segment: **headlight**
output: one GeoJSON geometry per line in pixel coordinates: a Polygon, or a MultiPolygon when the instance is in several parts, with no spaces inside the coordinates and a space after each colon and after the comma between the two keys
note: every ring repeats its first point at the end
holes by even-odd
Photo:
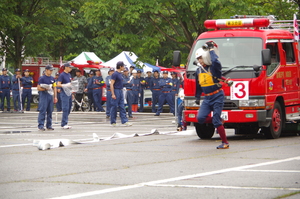
{"type": "Polygon", "coordinates": [[[199,104],[198,106],[195,102],[196,99],[185,99],[184,101],[185,107],[190,107],[199,108],[199,107],[201,104],[202,102],[202,100],[200,100],[200,104],[200,105],[199,104]]]}
{"type": "Polygon", "coordinates": [[[265,105],[265,100],[263,99],[251,99],[247,100],[239,100],[239,106],[242,107],[264,107],[265,105]]]}

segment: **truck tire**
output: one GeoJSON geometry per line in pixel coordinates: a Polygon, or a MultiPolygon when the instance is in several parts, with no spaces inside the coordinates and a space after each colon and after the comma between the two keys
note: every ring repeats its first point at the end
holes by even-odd
{"type": "Polygon", "coordinates": [[[212,138],[213,134],[214,136],[215,129],[213,125],[214,124],[208,123],[201,124],[197,123],[194,123],[196,131],[197,134],[200,139],[208,139],[212,138]]]}
{"type": "Polygon", "coordinates": [[[265,138],[271,139],[275,139],[280,137],[282,131],[283,123],[283,115],[282,108],[279,103],[280,102],[275,102],[274,108],[273,108],[271,116],[271,123],[269,127],[265,127],[261,128],[262,132],[267,137],[265,138]]]}

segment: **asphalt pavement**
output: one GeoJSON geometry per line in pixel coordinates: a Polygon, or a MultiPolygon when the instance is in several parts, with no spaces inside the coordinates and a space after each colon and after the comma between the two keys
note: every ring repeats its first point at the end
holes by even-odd
{"type": "Polygon", "coordinates": [[[73,129],[65,130],[60,128],[61,113],[53,113],[53,126],[55,130],[42,132],[37,130],[37,112],[32,111],[21,114],[0,113],[0,198],[107,198],[111,199],[130,198],[206,198],[210,199],[225,198],[241,198],[245,199],[262,198],[270,199],[281,198],[295,199],[300,197],[300,137],[295,135],[285,136],[274,140],[266,139],[261,135],[234,135],[233,130],[226,129],[231,149],[217,150],[216,146],[220,144],[219,136],[215,134],[213,138],[208,140],[200,140],[197,136],[193,127],[189,126],[187,131],[176,132],[175,117],[169,113],[163,113],[158,117],[151,113],[134,113],[131,120],[134,126],[128,127],[122,126],[118,117],[118,127],[112,127],[104,113],[86,112],[72,112],[68,120],[73,129]],[[37,148],[42,145],[47,146],[51,149],[41,150],[37,148]]]}

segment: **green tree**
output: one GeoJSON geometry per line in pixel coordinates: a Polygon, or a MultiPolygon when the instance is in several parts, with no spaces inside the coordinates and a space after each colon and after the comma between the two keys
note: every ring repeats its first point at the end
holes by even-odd
{"type": "Polygon", "coordinates": [[[0,11],[2,18],[0,18],[0,26],[1,28],[0,37],[3,43],[1,50],[2,54],[5,51],[9,60],[14,64],[14,68],[20,67],[24,57],[32,55],[37,55],[42,52],[46,52],[47,45],[56,40],[63,38],[70,33],[73,25],[72,12],[69,8],[67,0],[56,0],[52,1],[48,0],[2,0],[0,4],[0,11]]]}

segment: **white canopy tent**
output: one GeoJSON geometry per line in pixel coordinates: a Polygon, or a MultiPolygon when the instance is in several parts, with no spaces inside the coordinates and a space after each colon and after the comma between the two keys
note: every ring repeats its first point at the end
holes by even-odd
{"type": "Polygon", "coordinates": [[[146,65],[142,62],[141,61],[137,61],[138,57],[134,52],[126,51],[124,51],[112,59],[102,64],[102,65],[111,67],[116,68],[116,65],[118,61],[123,61],[127,68],[128,67],[133,66],[137,68],[137,70],[140,70],[144,71],[151,70],[152,72],[152,68],[146,65]],[[142,67],[141,69],[140,68],[136,66],[138,65],[142,67]]]}
{"type": "Polygon", "coordinates": [[[94,61],[92,62],[102,64],[105,62],[99,58],[94,52],[82,52],[82,53],[72,60],[70,60],[76,64],[88,64],[87,60],[88,61],[94,61]]]}

